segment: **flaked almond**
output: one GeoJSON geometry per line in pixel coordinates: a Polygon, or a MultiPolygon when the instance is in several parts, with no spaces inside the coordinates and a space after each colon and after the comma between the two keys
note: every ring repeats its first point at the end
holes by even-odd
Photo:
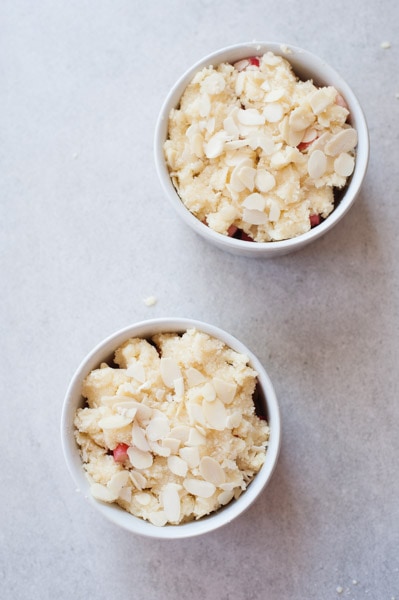
{"type": "Polygon", "coordinates": [[[147,439],[152,441],[156,441],[168,436],[170,432],[170,427],[169,422],[167,418],[157,417],[153,417],[147,426],[146,433],[147,439]]]}
{"type": "Polygon", "coordinates": [[[130,424],[133,420],[133,418],[128,416],[124,416],[120,414],[116,414],[104,417],[98,421],[98,425],[102,430],[109,429],[119,429],[124,427],[130,424]]]}
{"type": "Polygon", "coordinates": [[[165,385],[170,388],[174,388],[174,381],[182,376],[180,367],[177,361],[170,357],[162,357],[160,360],[160,370],[162,379],[165,385]]]}
{"type": "Polygon", "coordinates": [[[119,497],[121,491],[126,485],[130,481],[129,472],[125,470],[123,470],[114,474],[111,478],[107,484],[108,489],[114,494],[119,497]]]}
{"type": "Polygon", "coordinates": [[[161,498],[163,507],[168,521],[172,523],[177,523],[180,519],[181,508],[180,501],[179,492],[178,490],[182,487],[172,483],[167,483],[161,493],[161,498]]]}
{"type": "Polygon", "coordinates": [[[203,80],[201,83],[201,90],[207,93],[212,95],[216,94],[220,94],[225,88],[225,80],[222,74],[217,72],[213,72],[205,78],[203,80]]]}
{"type": "Polygon", "coordinates": [[[226,425],[227,414],[225,406],[221,400],[217,399],[215,401],[210,403],[204,400],[202,404],[202,409],[205,417],[210,427],[217,430],[221,431],[225,429],[226,425]]]}
{"type": "Polygon", "coordinates": [[[218,486],[225,481],[225,472],[217,461],[213,458],[208,456],[204,456],[200,462],[199,469],[200,473],[204,480],[214,484],[216,486],[218,486]]]}
{"type": "Polygon", "coordinates": [[[310,126],[314,122],[315,118],[312,112],[305,106],[299,106],[292,111],[289,117],[289,127],[294,131],[300,131],[302,132],[310,126]]]}
{"type": "Polygon", "coordinates": [[[212,382],[207,382],[202,386],[201,390],[201,394],[203,398],[209,402],[215,401],[216,397],[216,392],[212,382]]]}
{"type": "Polygon", "coordinates": [[[184,447],[179,450],[179,455],[187,464],[190,469],[196,468],[199,464],[200,460],[200,456],[198,447],[184,447]]]}
{"type": "Polygon", "coordinates": [[[188,469],[188,464],[184,459],[179,456],[172,455],[168,457],[167,464],[169,469],[174,475],[185,477],[187,473],[188,469]]]}
{"type": "Polygon", "coordinates": [[[169,448],[172,454],[176,454],[180,448],[181,442],[178,438],[167,437],[162,440],[162,445],[167,448],[169,448]]]}
{"type": "Polygon", "coordinates": [[[214,377],[212,381],[213,381],[213,385],[216,392],[218,398],[225,404],[230,404],[233,400],[236,394],[237,386],[235,383],[228,382],[218,377],[214,377]]]}
{"type": "Polygon", "coordinates": [[[235,412],[229,415],[228,416],[226,420],[226,427],[230,429],[232,429],[237,428],[240,424],[242,420],[242,415],[239,411],[235,411],[235,412]]]}
{"type": "Polygon", "coordinates": [[[315,115],[318,115],[326,110],[335,100],[336,92],[333,88],[322,88],[314,92],[310,100],[310,105],[315,115]]]}
{"type": "Polygon", "coordinates": [[[156,526],[162,527],[167,524],[168,519],[165,511],[163,510],[159,510],[157,511],[153,511],[149,513],[148,518],[151,523],[156,526]]]}
{"type": "MultiPolygon", "coordinates": [[[[186,446],[197,446],[201,445],[206,444],[206,437],[199,432],[196,428],[192,427],[191,427],[189,431],[189,435],[187,440],[185,443],[186,446]]],[[[210,405],[211,407],[215,403],[205,403],[210,405]]]]}
{"type": "Polygon", "coordinates": [[[134,422],[132,429],[132,444],[140,450],[144,452],[149,451],[150,449],[146,435],[143,429],[139,426],[137,422],[134,422]]]}
{"type": "Polygon", "coordinates": [[[234,491],[222,491],[218,496],[218,502],[223,506],[227,504],[233,499],[234,495],[234,491]]]}
{"type": "Polygon", "coordinates": [[[326,144],[324,149],[325,153],[329,156],[336,156],[342,153],[348,152],[354,149],[357,143],[358,139],[357,133],[355,129],[351,128],[347,128],[334,135],[326,144]]]}
{"type": "Polygon", "coordinates": [[[205,93],[202,93],[199,98],[198,103],[198,110],[201,117],[208,117],[210,113],[211,109],[211,101],[209,95],[205,93]]]}
{"type": "Polygon", "coordinates": [[[190,387],[196,386],[201,384],[205,382],[206,378],[201,372],[196,369],[192,367],[190,367],[185,371],[188,385],[190,387]]]}
{"type": "Polygon", "coordinates": [[[261,192],[267,192],[275,187],[276,181],[273,175],[265,169],[262,168],[258,168],[256,174],[255,181],[255,185],[257,189],[261,192]]]}
{"type": "Polygon", "coordinates": [[[213,495],[216,490],[215,485],[209,482],[197,479],[190,479],[188,478],[183,481],[183,485],[186,490],[191,494],[198,497],[203,498],[209,498],[213,495]]]}
{"type": "Polygon", "coordinates": [[[354,170],[355,160],[353,156],[347,153],[341,153],[334,161],[334,169],[337,174],[346,177],[350,176],[354,170]]]}
{"type": "Polygon", "coordinates": [[[171,453],[171,449],[158,441],[149,441],[149,445],[152,453],[163,457],[169,457],[171,453]]]}
{"type": "Polygon", "coordinates": [[[275,123],[281,120],[284,114],[284,110],[281,104],[277,102],[271,102],[265,107],[263,111],[263,115],[266,121],[271,123],[275,123]]]}
{"type": "Polygon", "coordinates": [[[179,425],[177,426],[172,428],[170,432],[170,437],[178,439],[183,443],[187,441],[189,436],[190,431],[190,427],[186,425],[179,425]]]}
{"type": "Polygon", "coordinates": [[[126,371],[126,374],[130,377],[132,377],[139,381],[140,383],[144,383],[146,380],[146,374],[144,366],[143,366],[140,362],[136,361],[130,365],[129,366],[126,371]]]}
{"type": "Polygon", "coordinates": [[[281,211],[280,206],[278,202],[274,200],[271,200],[269,204],[269,221],[273,223],[278,221],[280,217],[281,211]]]}
{"type": "Polygon", "coordinates": [[[223,123],[223,127],[226,133],[232,138],[237,138],[239,134],[239,130],[233,116],[229,115],[224,119],[223,123]]]}
{"type": "Polygon", "coordinates": [[[127,451],[128,456],[131,463],[134,468],[141,469],[145,469],[151,467],[153,461],[153,457],[151,452],[146,452],[139,449],[131,445],[127,451]]]}
{"type": "Polygon", "coordinates": [[[246,197],[243,202],[242,205],[246,208],[253,210],[259,211],[263,211],[265,207],[266,203],[265,198],[260,193],[254,192],[246,197]]]}
{"type": "Polygon", "coordinates": [[[190,403],[187,405],[187,409],[190,420],[190,424],[192,425],[198,423],[204,425],[206,424],[206,422],[202,409],[203,408],[199,405],[194,403],[190,403]]]}
{"type": "Polygon", "coordinates": [[[225,142],[227,141],[227,135],[224,131],[214,134],[204,146],[204,150],[206,157],[211,159],[217,157],[221,155],[224,149],[225,142]]]}
{"type": "Polygon", "coordinates": [[[99,483],[94,483],[90,485],[90,489],[92,496],[98,500],[105,502],[112,503],[118,498],[118,494],[116,494],[106,486],[99,483]]]}
{"type": "Polygon", "coordinates": [[[182,399],[184,395],[184,381],[183,377],[180,377],[174,380],[174,386],[175,394],[177,399],[182,399]]]}
{"type": "Polygon", "coordinates": [[[140,490],[144,489],[147,485],[147,480],[143,474],[138,471],[129,471],[129,476],[132,482],[136,489],[140,490]]]}
{"type": "Polygon", "coordinates": [[[249,145],[251,149],[255,150],[260,147],[267,156],[273,153],[275,149],[275,144],[273,140],[272,136],[269,135],[260,131],[254,131],[249,133],[246,137],[246,141],[244,140],[245,143],[249,145]]]}
{"type": "Polygon", "coordinates": [[[248,190],[253,191],[255,184],[255,177],[257,172],[255,168],[249,166],[245,166],[241,168],[240,167],[238,174],[239,179],[241,180],[244,185],[248,190]]]}
{"type": "Polygon", "coordinates": [[[135,501],[136,501],[142,506],[147,506],[150,504],[151,500],[151,494],[144,492],[140,493],[135,493],[134,496],[135,501]]]}
{"type": "Polygon", "coordinates": [[[261,125],[265,123],[265,117],[255,109],[240,109],[237,114],[238,121],[242,124],[245,125],[253,126],[257,125],[261,125]]]}
{"type": "Polygon", "coordinates": [[[261,211],[257,210],[250,209],[244,208],[243,215],[243,220],[247,223],[251,225],[261,225],[266,223],[268,219],[266,214],[261,211]]]}
{"type": "Polygon", "coordinates": [[[323,176],[326,170],[327,164],[327,159],[324,153],[320,150],[315,150],[310,154],[307,167],[308,171],[310,177],[314,179],[318,179],[323,176]]]}

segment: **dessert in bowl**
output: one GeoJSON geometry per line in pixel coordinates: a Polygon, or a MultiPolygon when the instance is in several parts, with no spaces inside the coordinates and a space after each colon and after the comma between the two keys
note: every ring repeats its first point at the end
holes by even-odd
{"type": "Polygon", "coordinates": [[[280,416],[275,392],[267,374],[257,358],[239,341],[228,333],[208,324],[187,319],[158,319],[135,324],[107,338],[86,357],[74,375],[66,395],[62,417],[62,438],[65,458],[79,490],[109,519],[132,532],[152,537],[169,539],[189,537],[213,530],[229,522],[249,507],[267,484],[275,467],[280,447],[280,416]]]}
{"type": "Polygon", "coordinates": [[[347,83],[323,60],[302,49],[265,42],[235,45],[211,54],[194,65],[175,84],[163,104],[157,124],[155,138],[155,157],[157,169],[164,191],[183,220],[198,233],[221,248],[237,254],[260,257],[274,256],[295,250],[324,234],[340,220],[354,202],[366,172],[369,149],[367,126],[360,105],[347,83]]]}

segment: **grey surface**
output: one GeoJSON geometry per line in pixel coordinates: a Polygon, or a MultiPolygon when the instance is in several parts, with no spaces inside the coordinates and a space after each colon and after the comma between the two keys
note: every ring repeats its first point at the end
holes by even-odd
{"type": "Polygon", "coordinates": [[[338,598],[389,600],[399,597],[398,359],[399,287],[398,134],[399,98],[399,7],[397,0],[316,2],[194,1],[55,1],[3,0],[0,6],[1,222],[2,317],[1,394],[0,593],[2,599],[210,599],[324,600],[338,598]],[[68,382],[83,356],[106,335],[139,319],[181,315],[209,321],[242,339],[263,361],[274,383],[280,401],[283,424],[283,447],[277,470],[262,497],[244,516],[217,532],[189,541],[161,542],[135,537],[104,521],[76,491],[63,460],[59,434],[61,406],[68,382]],[[323,56],[350,82],[364,109],[370,127],[371,159],[363,190],[353,209],[329,235],[297,254],[267,261],[233,257],[213,249],[179,222],[168,208],[155,174],[152,145],[156,116],[170,85],[194,61],[222,46],[255,39],[297,44],[323,56]],[[148,308],[142,300],[153,294],[159,302],[148,308]],[[391,49],[380,48],[382,41],[391,41],[391,49]]]}

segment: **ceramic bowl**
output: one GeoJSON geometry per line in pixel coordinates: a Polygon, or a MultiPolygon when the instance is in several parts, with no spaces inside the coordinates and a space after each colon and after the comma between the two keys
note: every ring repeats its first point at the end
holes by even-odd
{"type": "Polygon", "coordinates": [[[258,497],[269,481],[276,465],[279,452],[281,431],[279,408],[273,386],[263,366],[256,357],[244,344],[228,333],[212,325],[190,319],[171,318],[167,319],[155,319],[134,324],[113,334],[97,345],[84,359],[73,376],[66,394],[63,407],[61,423],[61,435],[63,450],[66,462],[75,484],[84,497],[106,518],[130,532],[153,538],[175,539],[192,537],[214,530],[230,522],[246,510],[258,497]],[[270,438],[265,461],[260,470],[240,497],[217,511],[199,520],[178,525],[170,525],[159,527],[129,513],[115,504],[104,503],[93,498],[90,492],[90,485],[83,468],[80,453],[74,437],[74,417],[77,409],[85,404],[81,394],[82,383],[86,376],[103,362],[112,360],[115,350],[123,343],[131,337],[149,338],[157,333],[174,332],[183,332],[193,327],[223,341],[227,345],[236,351],[249,357],[249,364],[258,372],[258,397],[263,413],[266,417],[270,428],[270,438]]]}
{"type": "Polygon", "coordinates": [[[367,124],[361,107],[353,91],[343,78],[322,58],[300,48],[272,42],[253,42],[239,44],[221,49],[208,55],[197,62],[184,73],[173,86],[162,105],[155,131],[155,162],[158,175],[164,192],[181,219],[198,234],[219,248],[234,254],[251,257],[274,257],[298,250],[327,233],[340,221],[352,206],[358,194],[365,176],[369,154],[369,140],[367,124]],[[178,107],[183,92],[195,74],[205,66],[217,65],[223,62],[233,63],[249,57],[263,55],[267,50],[282,56],[290,62],[297,76],[303,80],[312,79],[317,86],[334,86],[344,98],[349,108],[351,125],[357,130],[358,136],[355,168],[340,199],[332,213],[322,222],[305,233],[294,238],[280,241],[266,242],[254,242],[237,239],[218,233],[204,224],[187,209],[178,195],[170,177],[164,154],[163,148],[168,132],[168,118],[171,110],[178,107]]]}

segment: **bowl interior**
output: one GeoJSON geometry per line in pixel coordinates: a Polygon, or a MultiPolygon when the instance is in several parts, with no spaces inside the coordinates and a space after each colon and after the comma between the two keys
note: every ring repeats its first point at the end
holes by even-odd
{"type": "Polygon", "coordinates": [[[366,173],[369,156],[369,138],[366,120],[361,107],[351,88],[339,74],[321,58],[304,49],[275,42],[253,42],[234,45],[220,50],[208,55],[189,68],[174,85],[162,105],[155,131],[155,165],[164,191],[183,221],[209,241],[222,249],[237,254],[249,256],[273,256],[285,254],[304,246],[324,234],[340,220],[350,208],[356,198],[366,173]],[[349,107],[351,124],[358,132],[355,168],[334,210],[327,219],[306,233],[295,238],[280,241],[266,242],[247,242],[219,234],[200,222],[184,205],[177,193],[170,178],[163,151],[163,145],[167,138],[168,128],[168,119],[171,109],[178,107],[182,94],[196,72],[206,66],[219,64],[223,62],[233,63],[241,59],[263,54],[269,51],[288,59],[298,77],[304,80],[312,79],[316,85],[333,85],[345,99],[349,107]]]}
{"type": "Polygon", "coordinates": [[[281,430],[279,409],[272,383],[260,362],[241,342],[229,334],[209,324],[186,319],[154,319],[128,327],[112,335],[98,345],[81,364],[72,379],[65,398],[61,422],[61,435],[64,454],[68,467],[78,489],[107,519],[132,532],[146,536],[167,539],[174,539],[195,536],[217,528],[229,522],[249,507],[269,481],[276,464],[279,452],[281,430]],[[130,337],[150,338],[154,334],[165,332],[174,332],[181,333],[193,327],[221,340],[236,351],[248,355],[251,366],[258,372],[258,400],[270,426],[270,438],[265,463],[240,498],[215,512],[196,521],[174,526],[157,527],[127,512],[115,504],[109,505],[95,500],[90,493],[90,485],[83,468],[79,450],[74,437],[74,417],[77,409],[85,404],[81,394],[82,382],[88,374],[102,362],[111,362],[115,349],[130,337]]]}

